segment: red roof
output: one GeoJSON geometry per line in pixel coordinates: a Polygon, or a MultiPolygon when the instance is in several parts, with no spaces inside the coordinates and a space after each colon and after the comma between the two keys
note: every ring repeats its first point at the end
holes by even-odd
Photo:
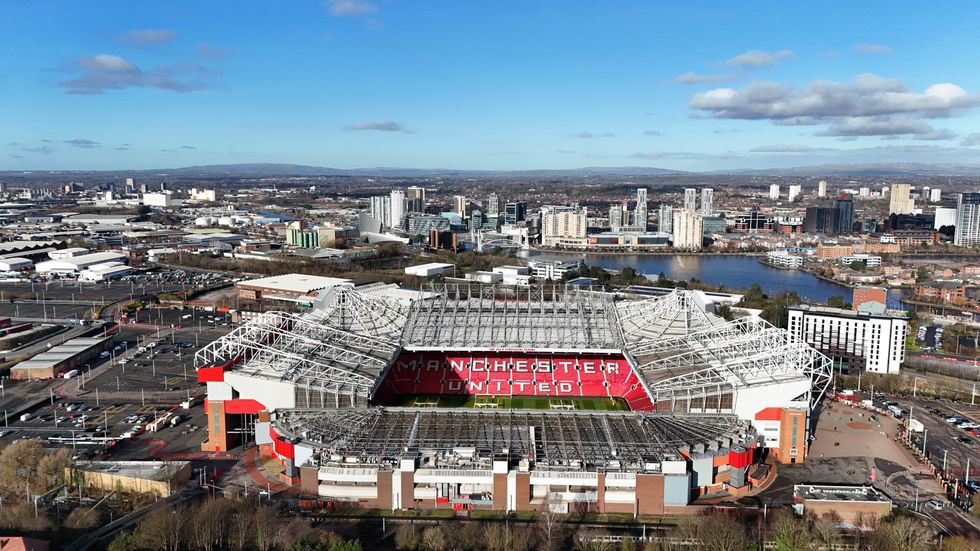
{"type": "Polygon", "coordinates": [[[781,418],[782,408],[774,407],[768,407],[756,413],[755,420],[760,421],[779,421],[781,418]]]}

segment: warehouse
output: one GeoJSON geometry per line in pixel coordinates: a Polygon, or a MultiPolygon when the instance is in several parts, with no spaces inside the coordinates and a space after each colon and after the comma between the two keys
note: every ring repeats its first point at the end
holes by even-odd
{"type": "Polygon", "coordinates": [[[455,265],[447,263],[427,263],[421,265],[406,267],[404,270],[405,274],[421,277],[431,277],[443,274],[447,271],[455,269],[455,265]]]}
{"type": "Polygon", "coordinates": [[[85,254],[78,256],[40,262],[34,266],[38,274],[78,274],[84,270],[89,269],[100,264],[115,262],[116,263],[124,263],[127,259],[126,255],[113,252],[102,252],[98,253],[85,254]]]}
{"type": "Polygon", "coordinates": [[[167,497],[180,490],[183,484],[190,479],[192,472],[191,463],[187,461],[88,461],[76,463],[74,466],[66,468],[66,474],[84,486],[109,491],[123,490],[146,494],[151,493],[161,497],[167,497]]]}
{"type": "Polygon", "coordinates": [[[97,282],[102,281],[107,281],[120,278],[133,272],[133,268],[121,263],[107,263],[97,265],[87,270],[82,271],[79,276],[81,280],[97,282]]]}
{"type": "Polygon", "coordinates": [[[237,293],[240,299],[259,301],[266,300],[274,300],[306,304],[312,304],[313,300],[319,291],[340,286],[352,286],[352,282],[347,279],[308,275],[304,274],[287,274],[279,276],[268,277],[240,282],[236,284],[237,293]]]}
{"type": "Polygon", "coordinates": [[[25,361],[20,362],[11,369],[11,378],[20,380],[31,379],[51,379],[73,369],[83,367],[86,362],[96,357],[102,352],[107,351],[111,344],[111,337],[80,337],[68,341],[61,345],[52,348],[25,361]]]}
{"type": "Polygon", "coordinates": [[[0,272],[5,272],[28,271],[33,267],[33,262],[28,259],[20,257],[13,257],[11,258],[0,258],[0,272]]]}

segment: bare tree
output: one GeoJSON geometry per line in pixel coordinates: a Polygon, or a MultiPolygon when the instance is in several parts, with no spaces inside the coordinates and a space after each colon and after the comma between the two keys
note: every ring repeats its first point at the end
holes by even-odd
{"type": "Polygon", "coordinates": [[[77,507],[69,513],[65,520],[64,525],[69,528],[82,529],[90,529],[98,526],[101,522],[101,515],[94,509],[86,507],[77,507]]]}
{"type": "Polygon", "coordinates": [[[777,549],[785,549],[789,550],[810,548],[814,539],[804,521],[788,511],[782,510],[776,510],[772,516],[768,528],[768,534],[775,544],[777,549]]]}
{"type": "Polygon", "coordinates": [[[871,547],[873,551],[925,551],[934,548],[933,535],[923,524],[914,518],[906,517],[900,517],[891,522],[883,523],[874,534],[871,540],[871,547]]]}
{"type": "Polygon", "coordinates": [[[449,542],[446,533],[440,525],[434,525],[424,530],[421,541],[421,548],[425,551],[446,551],[449,547],[449,542]]]}
{"type": "Polygon", "coordinates": [[[736,519],[727,515],[713,515],[709,517],[703,517],[699,530],[699,535],[703,544],[702,548],[706,551],[742,551],[748,547],[748,539],[744,526],[736,519]]]}
{"type": "Polygon", "coordinates": [[[413,551],[419,547],[420,541],[420,537],[416,530],[414,524],[402,524],[395,532],[394,538],[396,549],[403,551],[413,551]]]}
{"type": "Polygon", "coordinates": [[[272,507],[259,505],[255,510],[253,518],[254,524],[255,542],[256,546],[259,551],[269,551],[274,547],[279,526],[279,515],[272,507]]]}
{"type": "Polygon", "coordinates": [[[187,523],[187,510],[182,507],[165,507],[155,510],[146,515],[139,524],[139,543],[142,548],[162,551],[179,551],[184,541],[184,533],[187,523]]]}

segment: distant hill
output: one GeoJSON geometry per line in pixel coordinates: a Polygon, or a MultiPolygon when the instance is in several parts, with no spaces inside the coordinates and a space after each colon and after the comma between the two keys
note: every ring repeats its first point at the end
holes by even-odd
{"type": "Polygon", "coordinates": [[[652,167],[589,167],[576,169],[496,171],[444,169],[422,169],[391,167],[383,167],[347,169],[291,164],[261,163],[246,164],[209,165],[157,170],[145,172],[164,173],[180,176],[281,176],[285,175],[302,176],[367,176],[390,177],[578,177],[601,176],[650,176],[674,174],[682,174],[686,172],[652,167]]]}
{"type": "Polygon", "coordinates": [[[870,163],[866,164],[828,164],[787,168],[723,170],[714,171],[710,174],[757,175],[782,176],[844,176],[867,177],[871,176],[886,177],[919,176],[980,176],[980,164],[903,163],[870,163]]]}

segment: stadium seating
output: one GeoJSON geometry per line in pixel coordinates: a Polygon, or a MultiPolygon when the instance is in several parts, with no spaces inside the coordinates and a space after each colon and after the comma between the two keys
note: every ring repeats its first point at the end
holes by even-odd
{"type": "Polygon", "coordinates": [[[652,410],[652,402],[625,358],[620,356],[521,354],[473,354],[426,352],[403,352],[389,369],[377,395],[387,397],[402,395],[454,394],[512,396],[598,397],[624,398],[633,410],[652,410]]]}

